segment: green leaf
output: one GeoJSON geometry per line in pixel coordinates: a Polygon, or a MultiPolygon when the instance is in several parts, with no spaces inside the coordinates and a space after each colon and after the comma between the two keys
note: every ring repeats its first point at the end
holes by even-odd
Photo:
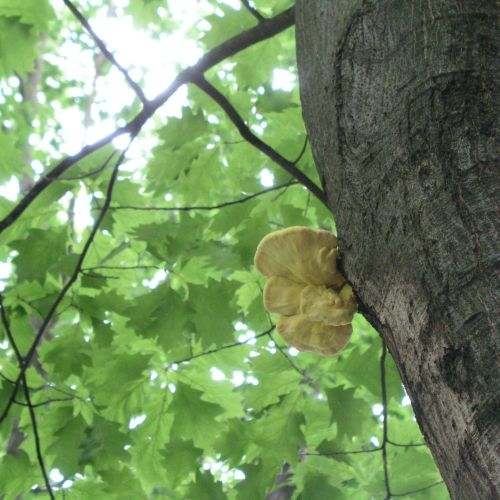
{"type": "Polygon", "coordinates": [[[58,422],[62,422],[62,426],[56,430],[51,432],[52,442],[47,448],[47,454],[54,457],[53,467],[58,468],[64,476],[70,476],[81,471],[81,465],[83,445],[87,430],[87,424],[81,416],[73,417],[70,408],[63,408],[58,411],[58,422]]]}
{"type": "Polygon", "coordinates": [[[32,25],[39,31],[46,30],[48,21],[53,17],[53,11],[48,1],[49,0],[24,0],[21,2],[14,0],[0,0],[0,16],[18,18],[20,23],[32,25]]]}
{"type": "Polygon", "coordinates": [[[94,425],[90,428],[85,440],[83,442],[82,462],[94,464],[97,469],[117,469],[120,461],[129,461],[129,455],[125,447],[131,443],[127,435],[120,431],[120,427],[117,423],[108,421],[102,418],[97,416],[94,421],[94,425]]]}
{"type": "Polygon", "coordinates": [[[178,293],[171,289],[168,282],[157,287],[154,291],[140,296],[135,299],[135,304],[126,311],[129,318],[128,325],[139,335],[146,338],[152,338],[156,339],[166,352],[167,351],[185,342],[183,335],[188,315],[192,309],[190,305],[184,302],[181,298],[178,293]]]}
{"type": "Polygon", "coordinates": [[[297,410],[297,398],[285,398],[282,403],[271,408],[267,415],[260,419],[258,425],[254,425],[253,430],[255,442],[262,448],[262,453],[266,460],[280,464],[285,462],[292,465],[298,462],[300,449],[304,447],[305,441],[301,428],[305,421],[302,413],[297,410]]]}
{"type": "Polygon", "coordinates": [[[206,21],[210,22],[211,28],[203,38],[204,43],[209,47],[213,47],[233,36],[249,28],[254,24],[253,19],[244,9],[236,10],[230,6],[219,3],[219,8],[217,13],[206,17],[206,21]]]}
{"type": "Polygon", "coordinates": [[[295,479],[297,486],[297,495],[295,498],[302,500],[330,498],[335,499],[344,499],[348,500],[350,496],[346,489],[348,483],[346,473],[349,474],[349,467],[343,464],[333,463],[330,458],[315,456],[309,456],[295,467],[295,479]]]}
{"type": "Polygon", "coordinates": [[[176,390],[173,401],[170,406],[170,410],[174,415],[174,420],[171,431],[171,436],[175,436],[183,438],[186,440],[192,439],[195,446],[203,448],[209,444],[215,438],[214,429],[218,426],[214,420],[224,410],[218,405],[201,400],[203,392],[193,389],[188,385],[181,383],[177,383],[176,390]]]}
{"type": "Polygon", "coordinates": [[[47,269],[50,267],[65,254],[65,234],[61,231],[46,231],[39,229],[31,229],[28,234],[27,238],[10,243],[11,248],[17,251],[18,255],[12,261],[15,265],[18,278],[21,281],[30,281],[35,280],[44,285],[47,273],[47,269]]]}
{"type": "Polygon", "coordinates": [[[105,484],[108,498],[112,495],[116,498],[144,500],[148,500],[148,496],[141,487],[133,473],[129,468],[123,467],[119,470],[104,470],[100,472],[101,477],[105,484]]]}
{"type": "Polygon", "coordinates": [[[344,498],[342,491],[330,484],[326,475],[314,474],[308,474],[304,479],[304,483],[302,491],[297,498],[299,500],[323,500],[326,498],[337,499],[344,498]]]}
{"type": "Polygon", "coordinates": [[[189,301],[194,310],[192,319],[196,329],[196,335],[201,341],[204,348],[210,347],[214,345],[219,346],[226,344],[232,341],[233,326],[232,326],[235,316],[234,298],[235,292],[235,287],[233,283],[225,281],[220,283],[211,282],[210,286],[207,288],[199,286],[190,286],[189,301]]]}
{"type": "Polygon", "coordinates": [[[331,421],[337,423],[337,431],[338,439],[349,438],[361,434],[362,428],[367,416],[371,416],[371,408],[369,404],[355,396],[355,389],[338,388],[328,389],[324,390],[327,396],[329,406],[332,412],[331,421]]]}
{"type": "Polygon", "coordinates": [[[165,473],[169,482],[174,488],[187,478],[193,470],[196,470],[199,465],[199,460],[203,452],[200,448],[195,447],[192,440],[185,441],[178,439],[174,439],[162,450],[161,454],[164,460],[165,473]]]}
{"type": "Polygon", "coordinates": [[[275,478],[274,471],[268,467],[264,466],[260,460],[257,464],[245,464],[239,467],[245,475],[245,479],[236,487],[237,495],[237,500],[245,500],[253,498],[265,498],[267,493],[268,493],[275,478]]]}
{"type": "Polygon", "coordinates": [[[39,472],[32,465],[26,453],[20,451],[18,456],[8,455],[4,455],[0,464],[0,490],[5,496],[5,500],[15,500],[20,493],[28,493],[33,485],[39,480],[39,472]]]}
{"type": "Polygon", "coordinates": [[[2,183],[9,179],[13,173],[22,169],[23,159],[21,151],[16,146],[16,142],[15,137],[11,134],[0,133],[0,150],[2,153],[0,156],[0,182],[2,183]]]}
{"type": "Polygon", "coordinates": [[[265,351],[259,356],[251,359],[251,363],[252,373],[259,381],[258,385],[253,385],[247,388],[246,392],[245,403],[247,407],[258,411],[271,405],[278,403],[282,396],[296,391],[298,385],[302,380],[300,375],[295,371],[290,369],[290,366],[285,358],[280,355],[274,355],[265,351]]]}
{"type": "Polygon", "coordinates": [[[87,368],[84,373],[84,381],[88,381],[90,391],[93,395],[95,404],[101,407],[107,408],[106,413],[111,418],[128,423],[127,415],[129,419],[134,415],[140,414],[143,402],[143,391],[147,381],[147,377],[144,373],[149,366],[151,355],[143,353],[119,353],[112,351],[100,350],[93,355],[93,369],[87,368]]]}
{"type": "Polygon", "coordinates": [[[200,136],[208,130],[208,124],[201,112],[194,114],[190,108],[183,108],[181,118],[176,118],[170,117],[167,124],[160,131],[159,136],[161,139],[164,146],[175,149],[200,136]]]}
{"type": "Polygon", "coordinates": [[[220,481],[216,481],[210,472],[206,471],[202,473],[197,470],[196,473],[196,482],[189,487],[186,499],[187,498],[192,498],[198,500],[226,500],[226,496],[223,492],[222,484],[220,481]]]}
{"type": "Polygon", "coordinates": [[[188,260],[178,272],[184,281],[191,284],[207,286],[209,282],[210,278],[220,279],[220,273],[215,272],[215,268],[209,264],[210,260],[208,256],[201,256],[197,257],[194,257],[188,260]]]}
{"type": "Polygon", "coordinates": [[[429,451],[424,447],[419,447],[399,448],[392,448],[390,456],[391,460],[391,488],[395,493],[414,490],[422,488],[439,481],[439,474],[437,473],[433,459],[429,451]]]}
{"type": "Polygon", "coordinates": [[[247,462],[253,454],[258,455],[258,450],[257,446],[253,445],[253,441],[249,426],[244,423],[241,419],[232,419],[226,422],[226,427],[217,437],[214,445],[221,455],[221,459],[228,463],[230,467],[234,467],[240,463],[245,455],[247,462]]]}
{"type": "Polygon", "coordinates": [[[8,76],[15,72],[23,73],[32,70],[37,53],[36,48],[37,39],[28,25],[22,24],[15,20],[0,17],[0,76],[8,76]]]}

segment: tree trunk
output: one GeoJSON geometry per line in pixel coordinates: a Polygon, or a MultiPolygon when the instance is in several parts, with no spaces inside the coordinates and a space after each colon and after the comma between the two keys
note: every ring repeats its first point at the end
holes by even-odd
{"type": "Polygon", "coordinates": [[[500,499],[500,366],[499,361],[500,303],[500,170],[495,149],[499,135],[499,110],[498,5],[496,0],[298,0],[296,16],[297,54],[304,116],[317,166],[337,222],[342,268],[359,297],[361,311],[384,338],[396,362],[423,433],[453,498],[468,499],[500,499]]]}

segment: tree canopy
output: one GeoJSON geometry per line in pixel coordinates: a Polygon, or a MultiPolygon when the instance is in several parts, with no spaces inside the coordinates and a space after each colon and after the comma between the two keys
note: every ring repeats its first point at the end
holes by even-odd
{"type": "Polygon", "coordinates": [[[333,358],[298,352],[282,342],[262,304],[263,279],[253,267],[253,255],[260,240],[272,230],[298,225],[335,231],[334,219],[325,206],[303,123],[296,72],[292,3],[288,0],[233,1],[95,0],[52,2],[48,0],[0,0],[0,286],[1,291],[0,362],[0,498],[87,498],[257,499],[286,484],[294,486],[293,498],[449,498],[420,432],[396,369],[379,336],[359,314],[355,315],[353,337],[345,350],[333,358]]]}

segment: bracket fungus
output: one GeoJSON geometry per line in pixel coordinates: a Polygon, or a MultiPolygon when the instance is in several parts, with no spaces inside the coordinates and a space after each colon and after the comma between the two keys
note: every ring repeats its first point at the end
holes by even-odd
{"type": "Polygon", "coordinates": [[[308,351],[326,355],[336,354],[344,348],[352,333],[352,318],[357,309],[355,298],[351,287],[336,270],[337,240],[334,234],[324,230],[313,230],[309,228],[296,226],[284,229],[268,234],[260,243],[256,251],[254,262],[258,271],[268,278],[264,291],[264,305],[269,312],[279,314],[277,329],[284,340],[300,351],[308,351]]]}

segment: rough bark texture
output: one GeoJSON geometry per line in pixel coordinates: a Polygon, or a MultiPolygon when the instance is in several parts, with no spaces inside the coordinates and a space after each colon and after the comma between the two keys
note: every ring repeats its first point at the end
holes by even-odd
{"type": "Polygon", "coordinates": [[[358,294],[364,314],[384,338],[398,366],[422,431],[454,499],[500,499],[500,357],[500,168],[497,157],[499,104],[498,3],[493,0],[299,0],[297,6],[297,54],[304,115],[315,157],[337,224],[344,272],[358,294]]]}

